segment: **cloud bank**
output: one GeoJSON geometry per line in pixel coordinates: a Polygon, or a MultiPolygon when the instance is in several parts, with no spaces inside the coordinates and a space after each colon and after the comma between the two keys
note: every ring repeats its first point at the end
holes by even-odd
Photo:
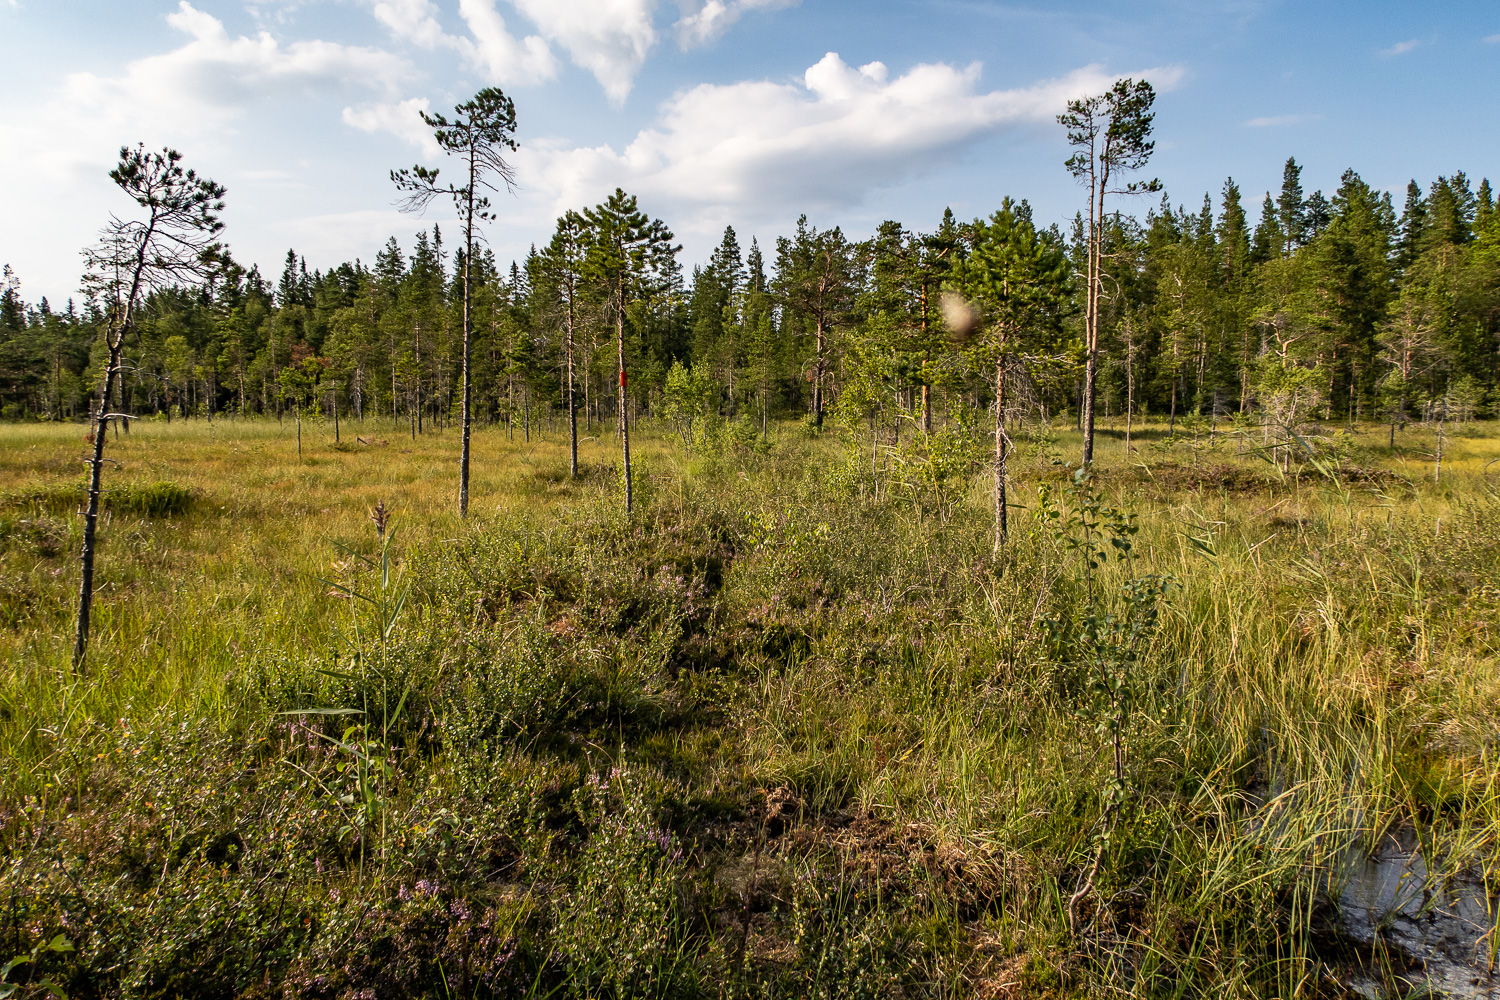
{"type": "MultiPolygon", "coordinates": [[[[940,167],[969,144],[1008,128],[1052,121],[1068,99],[1106,89],[1117,77],[1096,64],[1030,87],[985,91],[979,88],[981,66],[956,67],[943,63],[920,64],[893,79],[886,65],[876,61],[854,69],[831,51],[795,82],[751,81],[723,85],[703,84],[681,92],[662,107],[657,126],[641,131],[620,151],[611,146],[571,147],[555,142],[526,144],[516,156],[522,186],[556,211],[597,201],[618,185],[642,196],[658,214],[668,211],[688,231],[712,229],[724,218],[851,207],[876,188],[892,185],[940,167]]],[[[1132,74],[1151,79],[1160,91],[1170,89],[1181,77],[1180,69],[1166,68],[1132,74]]]]}
{"type": "MultiPolygon", "coordinates": [[[[621,106],[629,96],[635,77],[659,41],[656,22],[660,0],[508,0],[510,6],[537,31],[518,38],[497,8],[496,0],[458,0],[458,10],[469,35],[449,33],[441,23],[441,10],[433,0],[364,0],[379,23],[398,41],[428,50],[451,49],[492,85],[531,85],[555,79],[561,68],[553,46],[566,53],[572,64],[591,72],[613,105],[621,106]]],[[[683,49],[715,42],[748,12],[792,7],[798,0],[684,0],[682,16],[675,25],[683,49]]]]}

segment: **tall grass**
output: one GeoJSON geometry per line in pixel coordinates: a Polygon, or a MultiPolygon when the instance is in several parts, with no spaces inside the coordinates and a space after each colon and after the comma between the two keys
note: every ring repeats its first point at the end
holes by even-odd
{"type": "Polygon", "coordinates": [[[1326,995],[1351,952],[1328,943],[1333,887],[1343,860],[1396,826],[1416,825],[1435,869],[1455,870],[1496,851],[1500,674],[1496,668],[1500,504],[1484,472],[1500,445],[1488,429],[1450,438],[1436,483],[1414,430],[1388,455],[1382,431],[1314,444],[1328,471],[1285,476],[1231,438],[1166,443],[1146,427],[1133,454],[1102,434],[1094,485],[1108,503],[1138,512],[1133,563],[1106,561],[1094,582],[1107,605],[1135,573],[1170,579],[1159,624],[1131,673],[1122,800],[1111,807],[1112,753],[1091,706],[1087,673],[1054,639],[1090,608],[1077,551],[1035,519],[1039,483],[1060,483],[1077,437],[1061,430],[1021,436],[1011,546],[993,558],[982,479],[957,506],[913,476],[921,443],[885,453],[783,426],[768,452],[708,447],[686,456],[667,431],[638,437],[638,512],[624,519],[611,437],[581,442],[581,479],[567,479],[565,440],[511,441],[495,430],[475,434],[471,520],[455,517],[457,436],[376,431],[343,451],[306,426],[302,461],[289,424],[221,421],[139,425],[113,449],[118,496],[187,496],[172,510],[120,504],[106,520],[92,670],[76,680],[67,669],[76,524],[55,499],[72,487],[75,427],[14,427],[1,434],[0,810],[12,912],[0,933],[20,950],[65,931],[78,951],[46,956],[34,972],[80,994],[344,995],[813,996],[1326,995]],[[395,556],[413,593],[388,631],[348,592],[373,593],[381,543],[368,515],[379,500],[395,511],[395,556]],[[348,716],[281,713],[370,710],[376,677],[400,706],[351,736],[348,716]],[[1072,928],[1067,905],[1098,856],[1099,876],[1072,928]]]}

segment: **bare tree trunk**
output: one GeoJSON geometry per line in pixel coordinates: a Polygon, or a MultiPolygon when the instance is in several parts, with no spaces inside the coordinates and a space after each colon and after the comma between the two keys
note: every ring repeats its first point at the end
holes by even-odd
{"type": "Polygon", "coordinates": [[[619,420],[623,454],[623,468],[625,484],[625,499],[627,515],[631,513],[633,505],[633,482],[630,449],[628,416],[626,400],[627,382],[623,336],[623,287],[619,294],[617,313],[617,339],[619,386],[619,420]]]}
{"type": "Polygon", "coordinates": [[[108,403],[119,377],[126,319],[116,334],[108,341],[109,359],[94,415],[92,436],[93,454],[89,460],[90,474],[81,559],[82,568],[73,660],[74,673],[82,672],[89,639],[98,518],[102,491],[102,473],[108,418],[108,403]]]}
{"type": "Polygon", "coordinates": [[[995,484],[994,489],[994,533],[993,553],[998,556],[1005,543],[1008,534],[1007,477],[1007,439],[1004,426],[1005,400],[1005,380],[1003,353],[996,361],[995,378],[996,399],[995,404],[994,461],[995,484]]]}
{"type": "Polygon", "coordinates": [[[824,342],[824,327],[823,320],[820,313],[816,327],[816,345],[814,375],[814,414],[816,427],[821,430],[824,418],[823,386],[824,342]]]}
{"type": "Polygon", "coordinates": [[[1094,417],[1099,339],[1100,273],[1101,269],[1103,208],[1108,172],[1097,181],[1097,198],[1091,169],[1089,240],[1087,272],[1086,333],[1086,347],[1087,353],[1083,396],[1080,408],[1080,424],[1084,439],[1083,444],[1082,464],[1086,466],[1092,463],[1094,455],[1094,417]]]}
{"type": "Polygon", "coordinates": [[[577,408],[575,396],[574,347],[574,322],[573,303],[570,295],[568,310],[568,322],[566,336],[566,403],[568,412],[570,447],[570,476],[575,479],[578,474],[578,447],[577,408]]]}

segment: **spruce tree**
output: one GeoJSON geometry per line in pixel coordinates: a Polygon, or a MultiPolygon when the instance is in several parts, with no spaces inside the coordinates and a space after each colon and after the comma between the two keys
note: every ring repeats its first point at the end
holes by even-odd
{"type": "Polygon", "coordinates": [[[1301,169],[1293,157],[1289,157],[1284,167],[1282,188],[1276,202],[1278,222],[1283,241],[1282,256],[1289,256],[1296,248],[1306,244],[1306,221],[1302,187],[1300,181],[1301,169]]]}

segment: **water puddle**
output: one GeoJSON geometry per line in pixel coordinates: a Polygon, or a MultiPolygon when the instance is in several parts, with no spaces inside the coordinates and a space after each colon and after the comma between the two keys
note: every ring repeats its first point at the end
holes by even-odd
{"type": "Polygon", "coordinates": [[[1468,869],[1453,877],[1436,877],[1430,872],[1413,831],[1406,829],[1387,834],[1374,855],[1353,851],[1332,883],[1337,892],[1339,929],[1349,939],[1372,950],[1373,955],[1390,954],[1402,968],[1387,972],[1368,966],[1339,977],[1351,988],[1369,998],[1384,998],[1392,995],[1500,999],[1494,913],[1496,903],[1486,894],[1482,872],[1468,869]]]}

